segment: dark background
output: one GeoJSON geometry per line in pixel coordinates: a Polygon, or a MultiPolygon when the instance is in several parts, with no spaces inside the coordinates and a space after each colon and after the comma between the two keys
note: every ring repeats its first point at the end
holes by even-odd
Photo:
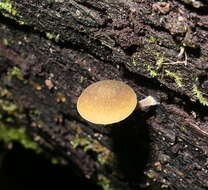
{"type": "Polygon", "coordinates": [[[12,150],[6,150],[4,145],[0,142],[0,190],[23,190],[54,189],[85,189],[83,188],[94,190],[101,190],[101,188],[91,183],[87,180],[83,178],[76,175],[69,166],[64,166],[56,164],[53,164],[41,154],[37,154],[31,150],[25,149],[18,143],[14,143],[12,150]]]}

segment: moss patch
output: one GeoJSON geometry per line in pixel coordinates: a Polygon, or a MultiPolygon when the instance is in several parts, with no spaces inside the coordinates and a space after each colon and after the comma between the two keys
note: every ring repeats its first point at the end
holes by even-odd
{"type": "Polygon", "coordinates": [[[17,110],[17,106],[14,104],[8,101],[4,100],[1,100],[0,98],[0,108],[4,111],[10,114],[11,114],[17,110]]]}
{"type": "Polygon", "coordinates": [[[109,151],[106,147],[103,146],[96,140],[85,137],[79,137],[79,135],[75,135],[77,136],[72,140],[71,139],[71,143],[74,149],[79,147],[83,149],[85,151],[91,150],[97,153],[97,159],[100,164],[105,164],[113,161],[113,153],[109,151]]]}
{"type": "MultiPolygon", "coordinates": [[[[145,70],[147,71],[150,76],[154,78],[159,76],[162,75],[163,71],[162,73],[162,68],[163,64],[166,60],[164,56],[163,56],[159,53],[154,52],[156,53],[154,53],[156,57],[156,64],[152,64],[148,62],[144,62],[142,65],[145,70]]],[[[140,64],[139,61],[138,62],[136,57],[134,58],[133,59],[132,63],[135,67],[136,66],[140,64]]]]}
{"type": "Polygon", "coordinates": [[[4,38],[3,41],[4,46],[8,46],[9,43],[7,39],[4,38]]]}
{"type": "Polygon", "coordinates": [[[9,71],[9,75],[13,77],[14,76],[18,78],[20,80],[24,80],[24,75],[20,68],[19,68],[15,66],[14,66],[10,72],[9,71]]]}
{"type": "Polygon", "coordinates": [[[175,82],[178,87],[182,87],[182,77],[180,77],[178,73],[175,73],[168,70],[165,70],[165,75],[168,77],[173,78],[175,82]]]}
{"type": "Polygon", "coordinates": [[[6,0],[4,1],[0,1],[0,9],[2,9],[14,16],[18,13],[17,12],[13,7],[12,2],[10,0],[6,0]]]}
{"type": "Polygon", "coordinates": [[[84,137],[82,138],[77,135],[71,142],[72,147],[76,149],[76,148],[80,146],[81,147],[83,147],[83,150],[86,151],[92,148],[90,146],[91,143],[89,139],[84,137]]]}
{"type": "Polygon", "coordinates": [[[0,140],[4,141],[6,143],[12,143],[13,141],[17,141],[22,144],[25,148],[28,148],[34,150],[36,152],[42,152],[41,148],[32,140],[30,139],[26,133],[24,128],[12,128],[3,124],[4,123],[0,122],[0,140]]]}
{"type": "Polygon", "coordinates": [[[153,66],[146,62],[145,61],[144,65],[146,69],[149,73],[151,77],[156,77],[158,74],[157,69],[153,66]]]}
{"type": "Polygon", "coordinates": [[[193,85],[193,90],[192,91],[193,93],[202,105],[207,106],[208,106],[208,99],[204,97],[202,93],[198,88],[196,84],[193,85]]]}
{"type": "Polygon", "coordinates": [[[105,190],[119,190],[116,188],[111,187],[110,183],[110,179],[109,179],[103,175],[98,175],[97,180],[99,181],[97,183],[101,186],[103,186],[101,187],[105,190]]]}
{"type": "Polygon", "coordinates": [[[21,25],[25,25],[26,23],[22,20],[21,19],[22,17],[14,7],[14,6],[11,0],[0,0],[0,11],[4,16],[9,18],[12,19],[13,19],[21,25]]]}
{"type": "Polygon", "coordinates": [[[46,33],[46,37],[50,40],[54,39],[57,43],[58,42],[60,38],[60,34],[55,35],[55,34],[50,33],[46,33]]]}

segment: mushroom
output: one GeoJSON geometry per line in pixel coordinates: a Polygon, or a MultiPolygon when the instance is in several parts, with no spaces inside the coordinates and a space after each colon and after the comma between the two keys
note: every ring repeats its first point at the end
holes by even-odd
{"type": "Polygon", "coordinates": [[[78,99],[77,104],[77,109],[80,115],[86,120],[96,124],[103,124],[105,125],[115,123],[123,120],[129,116],[136,108],[143,109],[150,106],[158,104],[158,103],[151,95],[142,100],[137,103],[137,98],[136,94],[132,88],[125,83],[121,81],[113,80],[103,80],[94,83],[87,87],[82,93],[78,99]]]}

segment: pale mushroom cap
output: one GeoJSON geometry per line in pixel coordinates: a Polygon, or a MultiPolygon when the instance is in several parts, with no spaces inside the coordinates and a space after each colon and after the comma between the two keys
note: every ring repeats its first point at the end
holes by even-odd
{"type": "Polygon", "coordinates": [[[137,104],[137,97],[133,89],[123,82],[114,80],[104,80],[92,84],[85,89],[80,96],[77,103],[77,109],[80,115],[85,119],[93,123],[98,124],[110,124],[118,122],[128,117],[134,110],[137,104]]]}

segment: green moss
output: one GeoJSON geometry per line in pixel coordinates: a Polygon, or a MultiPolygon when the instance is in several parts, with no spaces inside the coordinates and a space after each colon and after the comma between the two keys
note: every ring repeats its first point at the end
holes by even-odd
{"type": "Polygon", "coordinates": [[[187,126],[182,126],[181,125],[180,130],[184,132],[188,131],[186,127],[187,126]]]}
{"type": "MultiPolygon", "coordinates": [[[[146,62],[143,63],[144,68],[148,71],[149,75],[154,78],[155,77],[163,76],[163,74],[168,77],[172,78],[175,82],[178,87],[182,87],[183,86],[182,83],[182,77],[177,73],[172,72],[168,70],[165,70],[161,67],[164,65],[162,64],[166,62],[166,58],[162,55],[159,53],[155,53],[156,59],[156,63],[155,65],[150,63],[146,62]]],[[[138,65],[138,60],[137,62],[134,58],[132,63],[134,66],[138,65]]]]}
{"type": "Polygon", "coordinates": [[[89,139],[85,137],[82,138],[77,135],[74,139],[70,141],[71,144],[73,148],[76,148],[80,146],[81,147],[83,147],[84,151],[86,151],[90,149],[91,149],[91,143],[89,139]]]}
{"type": "Polygon", "coordinates": [[[201,91],[197,88],[196,84],[193,85],[193,90],[192,91],[193,93],[202,105],[207,106],[208,106],[208,99],[204,97],[201,91]]]}
{"type": "Polygon", "coordinates": [[[150,36],[148,40],[148,43],[155,43],[157,40],[157,38],[152,36],[150,36]]]}
{"type": "Polygon", "coordinates": [[[1,109],[6,112],[11,114],[12,113],[16,111],[17,110],[17,106],[13,103],[12,103],[9,101],[0,99],[0,109],[1,109]]]}
{"type": "Polygon", "coordinates": [[[46,33],[46,37],[50,40],[53,39],[57,42],[58,42],[60,38],[60,34],[55,35],[55,34],[50,33],[46,33]]]}
{"type": "MultiPolygon", "coordinates": [[[[156,59],[156,64],[154,65],[148,62],[144,62],[143,64],[144,68],[148,71],[149,75],[154,78],[155,77],[157,77],[160,73],[162,65],[165,61],[165,58],[164,57],[159,54],[161,53],[155,53],[156,59]]],[[[137,60],[133,58],[132,64],[135,66],[139,65],[139,62],[137,60]]]]}
{"type": "Polygon", "coordinates": [[[135,60],[137,59],[133,59],[132,63],[135,67],[136,66],[140,63],[139,62],[135,60]]]}
{"type": "Polygon", "coordinates": [[[10,143],[14,141],[18,141],[20,143],[26,148],[34,150],[39,153],[40,152],[42,151],[39,146],[27,136],[24,128],[12,128],[8,126],[7,126],[0,122],[0,140],[2,140],[6,143],[10,143]]]}
{"type": "Polygon", "coordinates": [[[156,53],[156,62],[157,68],[155,69],[159,70],[162,66],[162,64],[166,61],[165,57],[160,54],[161,53],[156,53]]]}
{"type": "Polygon", "coordinates": [[[11,0],[0,0],[0,11],[4,16],[9,18],[12,19],[13,19],[21,25],[25,25],[26,24],[25,21],[22,20],[22,16],[18,14],[17,10],[15,10],[11,0]]]}
{"type": "Polygon", "coordinates": [[[108,149],[104,146],[100,144],[97,140],[93,140],[92,146],[92,150],[97,153],[97,158],[99,163],[102,164],[113,164],[115,159],[114,158],[114,154],[108,149]]]}
{"type": "Polygon", "coordinates": [[[157,69],[153,66],[150,64],[146,62],[145,61],[144,65],[148,72],[149,72],[150,76],[155,77],[158,75],[157,69]]]}
{"type": "Polygon", "coordinates": [[[14,16],[18,13],[17,12],[14,8],[13,10],[12,2],[9,0],[3,0],[5,1],[0,1],[0,9],[2,9],[14,16]]]}
{"type": "Polygon", "coordinates": [[[10,76],[14,76],[18,78],[20,80],[24,80],[24,73],[19,69],[21,68],[19,68],[15,66],[14,66],[10,72],[9,73],[10,76]]]}
{"type": "Polygon", "coordinates": [[[96,140],[85,137],[79,137],[79,135],[75,135],[77,136],[72,140],[69,142],[71,143],[73,148],[79,148],[77,147],[83,148],[84,151],[86,151],[90,150],[95,152],[96,154],[97,152],[97,159],[100,164],[112,163],[114,157],[112,152],[110,152],[107,148],[102,145],[96,140]]]}
{"type": "Polygon", "coordinates": [[[110,182],[110,180],[106,177],[105,176],[100,174],[99,176],[98,174],[97,180],[98,178],[98,183],[101,187],[102,186],[103,189],[106,190],[118,190],[118,189],[111,187],[110,182]]]}
{"type": "Polygon", "coordinates": [[[102,164],[102,165],[107,163],[108,161],[108,155],[104,153],[105,154],[99,153],[97,156],[97,158],[100,164],[102,164]]]}
{"type": "Polygon", "coordinates": [[[165,70],[165,76],[169,77],[174,79],[175,82],[178,87],[182,87],[182,77],[180,77],[178,73],[175,73],[168,70],[165,70]]]}
{"type": "MultiPolygon", "coordinates": [[[[145,69],[149,72],[150,76],[155,77],[158,75],[157,69],[154,69],[156,68],[147,62],[143,62],[145,63],[143,64],[145,69]]],[[[139,65],[139,62],[137,60],[133,59],[132,64],[135,66],[139,65]]]]}
{"type": "Polygon", "coordinates": [[[82,76],[80,78],[80,83],[82,83],[88,79],[82,76]]]}
{"type": "Polygon", "coordinates": [[[9,43],[7,39],[4,38],[3,41],[4,46],[8,46],[9,43]]]}
{"type": "Polygon", "coordinates": [[[54,35],[50,33],[46,33],[46,37],[51,40],[52,39],[54,38],[54,35]]]}
{"type": "Polygon", "coordinates": [[[11,92],[10,92],[6,89],[0,87],[0,96],[3,97],[8,97],[8,98],[12,96],[11,92]]]}
{"type": "Polygon", "coordinates": [[[7,124],[5,124],[6,123],[15,123],[14,118],[14,117],[20,120],[25,117],[26,117],[23,113],[22,114],[18,108],[18,106],[13,102],[8,100],[12,97],[12,94],[6,89],[4,89],[0,87],[0,97],[4,97],[4,99],[0,99],[0,110],[1,110],[7,113],[8,114],[2,115],[0,116],[0,139],[6,143],[10,143],[13,141],[17,141],[21,143],[25,148],[29,148],[35,150],[36,152],[40,152],[40,148],[38,147],[36,143],[27,136],[24,128],[19,128],[11,127],[7,124]],[[1,120],[3,118],[5,123],[3,123],[1,120]]]}
{"type": "Polygon", "coordinates": [[[68,163],[64,158],[60,157],[53,157],[51,158],[50,156],[51,163],[54,165],[67,165],[68,163]]]}

